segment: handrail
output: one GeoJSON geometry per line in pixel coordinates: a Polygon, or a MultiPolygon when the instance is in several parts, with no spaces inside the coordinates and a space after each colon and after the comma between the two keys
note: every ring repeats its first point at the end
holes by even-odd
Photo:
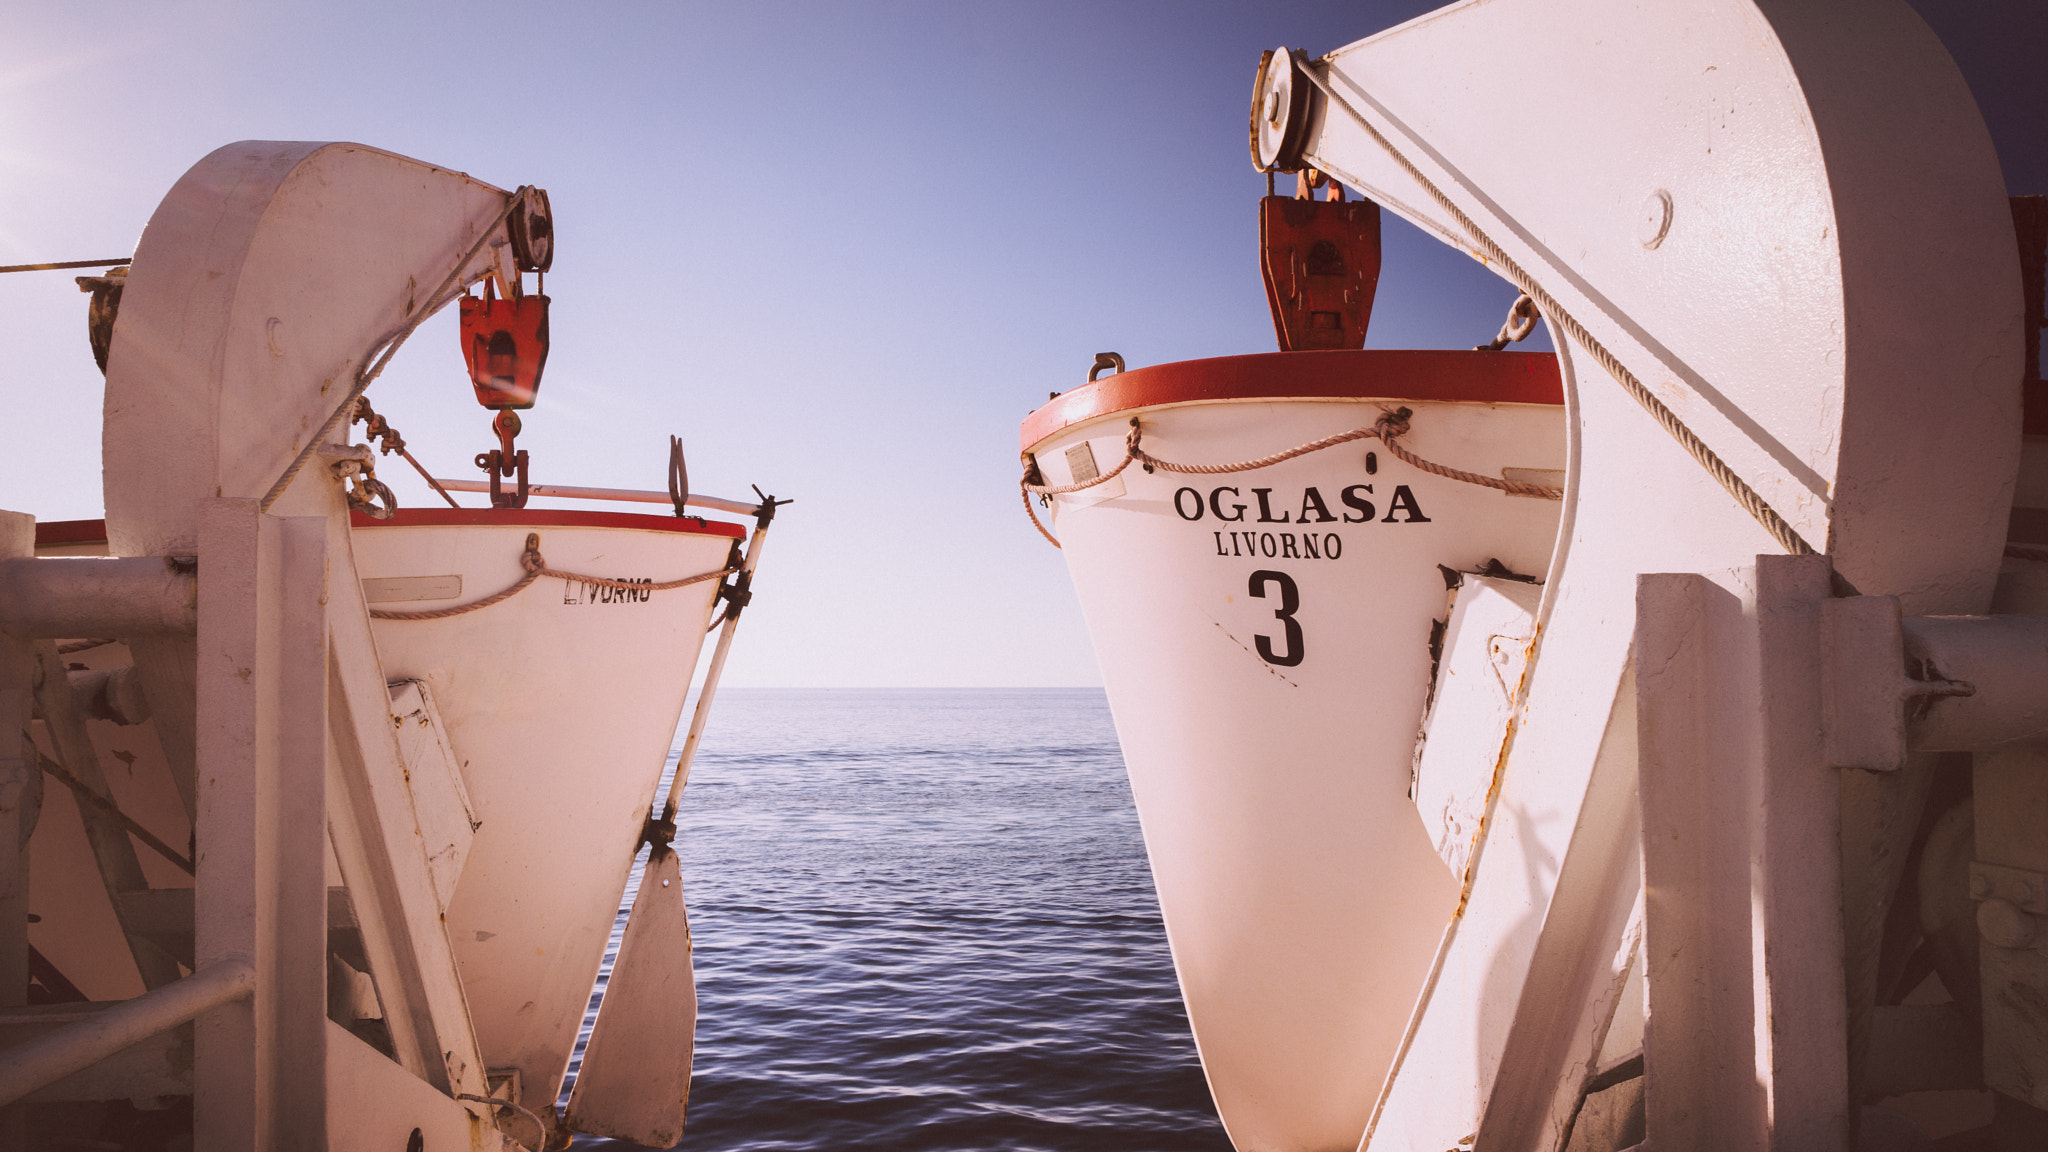
{"type": "MultiPolygon", "coordinates": [[[[526,490],[530,496],[650,503],[670,505],[673,499],[667,492],[538,484],[530,484],[526,490]]],[[[759,503],[732,500],[690,493],[684,498],[687,505],[746,515],[757,515],[760,510],[759,503]]],[[[476,493],[488,493],[491,487],[484,481],[460,480],[436,478],[435,482],[447,490],[476,493]]]]}
{"type": "Polygon", "coordinates": [[[0,1052],[0,1106],[13,1103],[38,1090],[109,1057],[134,1044],[191,1021],[207,1011],[253,994],[257,978],[252,961],[236,956],[204,966],[191,975],[134,998],[112,1004],[90,1017],[0,1052]]]}
{"type": "Polygon", "coordinates": [[[20,638],[71,639],[90,637],[127,637],[139,634],[192,635],[196,629],[195,568],[189,558],[165,556],[118,557],[70,556],[0,560],[0,628],[20,638]]]}

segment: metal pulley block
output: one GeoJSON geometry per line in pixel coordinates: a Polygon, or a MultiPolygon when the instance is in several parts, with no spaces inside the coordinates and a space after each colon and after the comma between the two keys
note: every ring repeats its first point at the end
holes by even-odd
{"type": "Polygon", "coordinates": [[[548,297],[539,293],[500,298],[494,292],[494,281],[487,277],[483,297],[465,296],[460,300],[460,329],[464,355],[479,405],[496,410],[531,408],[534,403],[549,349],[548,297]]]}
{"type": "Polygon", "coordinates": [[[1262,271],[1280,350],[1361,349],[1364,344],[1381,265],[1380,209],[1368,200],[1342,201],[1336,184],[1328,201],[1267,195],[1260,203],[1262,271]]]}

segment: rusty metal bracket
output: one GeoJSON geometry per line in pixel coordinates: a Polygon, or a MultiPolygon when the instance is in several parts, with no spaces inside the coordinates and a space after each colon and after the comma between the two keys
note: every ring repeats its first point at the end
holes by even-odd
{"type": "Polygon", "coordinates": [[[489,474],[489,493],[493,508],[524,508],[529,497],[528,466],[528,452],[520,449],[508,459],[499,448],[476,456],[475,463],[489,474]],[[501,485],[501,475],[508,477],[517,476],[516,492],[506,492],[501,485]]]}
{"type": "Polygon", "coordinates": [[[528,454],[526,450],[514,450],[512,443],[523,427],[517,414],[509,410],[501,410],[493,420],[492,428],[499,440],[499,447],[477,455],[473,462],[489,475],[491,506],[502,508],[524,508],[529,498],[528,467],[528,454]],[[510,478],[517,476],[517,493],[504,492],[500,477],[510,478]]]}
{"type": "Polygon", "coordinates": [[[676,518],[688,517],[685,507],[689,496],[687,469],[681,439],[671,434],[668,476],[668,490],[676,518]]]}
{"type": "Polygon", "coordinates": [[[672,816],[655,817],[650,815],[644,822],[635,846],[635,852],[642,845],[653,845],[659,848],[667,848],[671,846],[677,832],[677,824],[672,816]]]}
{"type": "Polygon", "coordinates": [[[794,502],[793,498],[779,499],[765,493],[756,485],[750,485],[760,501],[755,511],[757,529],[765,529],[774,519],[777,508],[794,502]]]}

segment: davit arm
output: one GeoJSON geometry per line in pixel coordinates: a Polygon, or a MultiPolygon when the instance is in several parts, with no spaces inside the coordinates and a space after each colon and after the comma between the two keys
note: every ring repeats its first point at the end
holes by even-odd
{"type": "MultiPolygon", "coordinates": [[[[247,141],[221,148],[193,166],[160,205],[137,246],[108,357],[104,433],[106,513],[110,548],[118,556],[208,555],[207,532],[223,573],[240,540],[206,519],[238,500],[255,528],[277,522],[254,514],[259,501],[286,525],[325,521],[326,647],[332,666],[344,788],[332,788],[336,851],[354,900],[399,1064],[445,1094],[484,1091],[484,1066],[445,933],[410,929],[438,923],[424,861],[388,819],[404,771],[391,730],[386,689],[353,565],[347,507],[318,452],[346,435],[346,397],[394,339],[487,271],[511,278],[510,194],[459,173],[356,144],[247,141]],[[305,474],[266,500],[296,458],[310,448],[305,474]]],[[[202,650],[189,635],[139,638],[131,645],[173,774],[190,805],[199,748],[233,735],[218,719],[201,730],[197,669],[202,650]]],[[[202,956],[212,948],[204,899],[197,939],[202,956]]]]}
{"type": "MultiPolygon", "coordinates": [[[[1498,272],[1536,299],[1553,326],[1566,385],[1570,468],[1565,511],[1541,611],[1542,630],[1480,854],[1362,1148],[1440,1151],[1476,1134],[1479,1148],[1561,1148],[1637,946],[1653,973],[1681,932],[1642,907],[1645,808],[1636,801],[1656,758],[1637,738],[1670,732],[1668,715],[1653,716],[1637,645],[1639,576],[1697,573],[1692,599],[1745,624],[1829,589],[1899,597],[1907,614],[1986,612],[2002,551],[2019,449],[2020,293],[2002,176],[1980,115],[1946,51],[1904,3],[1572,4],[1498,0],[1455,5],[1314,60],[1282,49],[1260,66],[1250,134],[1260,168],[1324,171],[1498,272]],[[1812,552],[1793,576],[1771,557],[1812,552]]],[[[1845,773],[1838,806],[1826,764],[1799,762],[1808,800],[1768,791],[1790,777],[1766,739],[1731,740],[1713,765],[1732,792],[1756,780],[1768,814],[1734,831],[1760,867],[1745,952],[1763,1012],[1713,1022],[1740,1085],[1651,1052],[1651,1132],[1659,1147],[1842,1147],[1855,1101],[1848,1041],[1867,1020],[1875,936],[1905,845],[1892,842],[1931,766],[1923,755],[1877,785],[1845,773]],[[1842,843],[1840,866],[1811,846],[1842,843]]],[[[1735,717],[1763,714],[1767,676],[1754,675],[1726,703],[1735,717]]],[[[1693,1020],[1672,1001],[1661,1040],[1666,1054],[1700,1044],[1668,1021],[1693,1020]]],[[[1751,670],[1762,660],[1755,640],[1727,640],[1751,670]]],[[[1753,995],[1747,961],[1727,1002],[1753,995]]]]}

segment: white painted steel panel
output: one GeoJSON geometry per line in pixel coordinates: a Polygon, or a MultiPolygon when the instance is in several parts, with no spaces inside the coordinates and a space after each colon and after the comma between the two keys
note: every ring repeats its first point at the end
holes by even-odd
{"type": "Polygon", "coordinates": [[[434,885],[444,911],[451,900],[478,823],[457,762],[429,690],[423,681],[409,680],[390,685],[391,711],[408,789],[434,885]]]}
{"type": "Polygon", "coordinates": [[[1467,574],[1453,593],[1432,699],[1416,753],[1412,798],[1435,847],[1453,876],[1463,880],[1503,758],[1510,726],[1536,632],[1536,614],[1542,590],[1536,585],[1467,574]]]}
{"type": "Polygon", "coordinates": [[[691,959],[692,947],[678,853],[668,849],[650,856],[608,982],[605,1004],[591,1031],[568,1108],[567,1121],[575,1131],[657,1147],[672,1146],[683,1138],[698,1005],[691,959]]]}

